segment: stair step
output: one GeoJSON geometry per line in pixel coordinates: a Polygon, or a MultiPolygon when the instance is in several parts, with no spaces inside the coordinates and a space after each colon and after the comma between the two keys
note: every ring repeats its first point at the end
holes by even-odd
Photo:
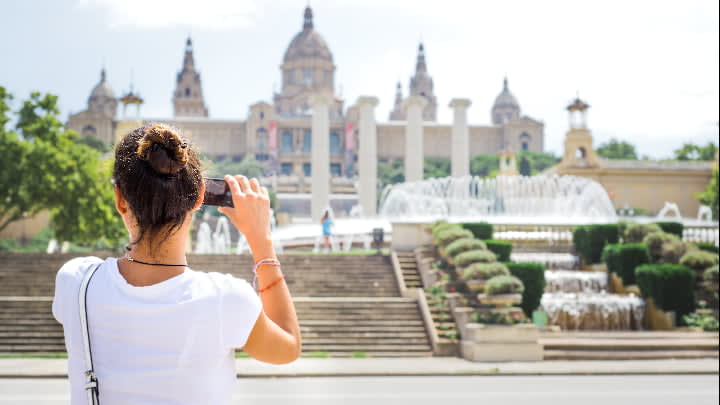
{"type": "Polygon", "coordinates": [[[544,349],[544,360],[639,360],[662,359],[687,359],[716,358],[720,357],[718,351],[708,350],[661,350],[639,351],[615,350],[552,350],[544,349]]]}

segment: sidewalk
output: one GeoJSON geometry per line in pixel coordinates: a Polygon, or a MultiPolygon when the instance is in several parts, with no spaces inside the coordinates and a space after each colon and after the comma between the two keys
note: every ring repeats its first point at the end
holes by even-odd
{"type": "MultiPolygon", "coordinates": [[[[303,377],[326,376],[446,376],[469,375],[600,375],[663,374],[719,374],[718,359],[676,360],[571,361],[514,362],[510,363],[475,363],[458,358],[432,357],[430,358],[374,358],[370,359],[336,358],[324,359],[302,358],[291,364],[279,366],[266,364],[250,359],[237,359],[236,363],[239,377],[303,377]]],[[[0,359],[0,378],[26,378],[30,377],[47,378],[67,378],[67,359],[45,359],[27,358],[25,359],[0,359]]]]}

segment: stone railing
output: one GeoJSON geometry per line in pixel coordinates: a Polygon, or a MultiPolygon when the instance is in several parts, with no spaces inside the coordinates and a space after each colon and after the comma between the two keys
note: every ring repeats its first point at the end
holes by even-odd
{"type": "Polygon", "coordinates": [[[710,243],[718,246],[720,240],[720,236],[718,226],[686,226],[683,231],[683,240],[686,241],[693,242],[710,243]]]}

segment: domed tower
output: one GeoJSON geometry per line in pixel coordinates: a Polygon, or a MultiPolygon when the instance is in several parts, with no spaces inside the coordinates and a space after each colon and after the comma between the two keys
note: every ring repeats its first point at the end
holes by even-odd
{"type": "Polygon", "coordinates": [[[201,84],[200,73],[195,69],[192,40],[188,37],[186,43],[185,52],[182,70],[177,74],[176,83],[176,88],[173,95],[174,117],[208,117],[208,110],[204,102],[201,84]]]}
{"type": "Polygon", "coordinates": [[[432,77],[429,75],[426,62],[424,46],[421,42],[418,48],[418,54],[416,64],[416,70],[414,75],[410,81],[410,96],[421,96],[425,98],[427,103],[423,110],[423,120],[428,121],[436,121],[437,107],[437,102],[434,93],[434,86],[432,77]]]}
{"type": "Polygon", "coordinates": [[[516,98],[509,90],[507,77],[505,77],[504,82],[503,89],[496,99],[491,112],[491,117],[493,125],[501,125],[520,117],[520,112],[521,112],[519,104],[516,98]]]}
{"type": "MultiPolygon", "coordinates": [[[[314,93],[334,94],[334,75],[336,67],[333,62],[332,54],[322,36],[314,29],[313,14],[312,10],[309,6],[304,9],[302,29],[291,41],[285,53],[281,67],[282,77],[282,83],[281,92],[274,95],[274,102],[276,110],[281,116],[289,117],[298,116],[306,116],[310,114],[309,96],[314,93]]],[[[337,97],[330,109],[330,119],[342,117],[342,100],[337,97]]]]}
{"type": "Polygon", "coordinates": [[[101,71],[101,76],[100,81],[92,90],[88,100],[88,111],[99,113],[108,118],[114,118],[117,112],[118,102],[112,89],[106,79],[106,72],[104,68],[101,71]]]}

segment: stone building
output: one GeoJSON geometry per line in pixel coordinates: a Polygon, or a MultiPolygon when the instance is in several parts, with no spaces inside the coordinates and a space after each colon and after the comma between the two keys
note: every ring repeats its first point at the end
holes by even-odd
{"type": "MultiPolygon", "coordinates": [[[[127,133],[128,129],[140,124],[161,121],[177,127],[205,154],[217,160],[230,159],[239,160],[250,155],[263,164],[268,175],[272,175],[272,184],[280,193],[306,193],[310,191],[312,136],[311,95],[324,94],[332,99],[328,107],[331,186],[332,193],[356,193],[357,153],[364,140],[358,138],[358,115],[356,106],[345,107],[344,101],[336,91],[335,71],[336,65],[328,44],[316,28],[312,8],[306,7],[303,14],[301,30],[294,36],[284,54],[280,68],[282,86],[269,102],[259,102],[249,106],[246,116],[235,119],[215,119],[210,116],[203,95],[202,83],[196,66],[191,38],[186,41],[183,63],[176,79],[176,87],[172,95],[174,118],[148,117],[117,117],[117,100],[103,73],[99,84],[92,90],[87,109],[70,117],[68,127],[85,134],[92,134],[107,142],[112,142],[127,133]]],[[[429,73],[425,47],[419,44],[414,75],[410,79],[407,99],[402,94],[402,87],[398,85],[394,109],[389,121],[376,123],[378,160],[385,161],[405,158],[406,111],[404,106],[408,98],[420,97],[425,100],[422,117],[424,157],[451,158],[450,140],[454,124],[437,122],[438,105],[433,79],[429,73]]],[[[517,99],[510,93],[506,81],[491,113],[491,125],[469,125],[467,129],[469,157],[479,154],[497,154],[505,150],[528,150],[541,153],[544,149],[544,124],[540,121],[521,115],[517,99]]]]}
{"type": "Polygon", "coordinates": [[[601,158],[594,151],[592,134],[587,124],[586,114],[590,106],[577,97],[567,108],[570,116],[570,128],[565,137],[564,150],[562,161],[548,172],[563,175],[572,175],[591,178],[600,183],[607,191],[616,209],[641,209],[650,215],[655,215],[664,207],[666,202],[677,204],[681,215],[690,218],[697,217],[700,204],[695,195],[705,190],[711,178],[713,167],[717,167],[718,161],[664,161],[642,160],[614,160],[601,158]]]}

